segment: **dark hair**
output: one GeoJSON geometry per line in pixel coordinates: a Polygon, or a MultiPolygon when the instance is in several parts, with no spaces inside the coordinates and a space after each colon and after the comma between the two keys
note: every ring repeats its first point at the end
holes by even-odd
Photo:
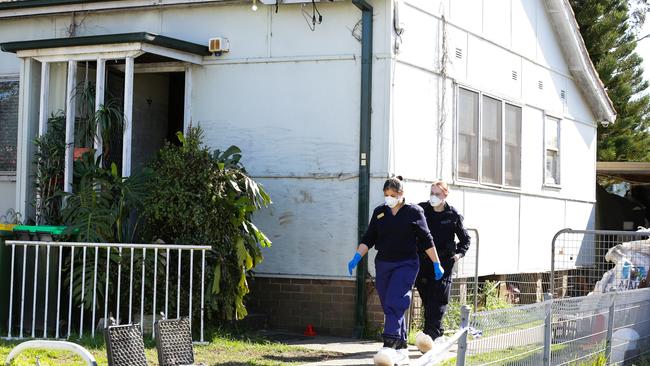
{"type": "Polygon", "coordinates": [[[396,191],[397,192],[403,192],[403,182],[402,184],[403,177],[401,176],[398,176],[387,179],[385,182],[383,188],[384,191],[391,189],[396,191]]]}

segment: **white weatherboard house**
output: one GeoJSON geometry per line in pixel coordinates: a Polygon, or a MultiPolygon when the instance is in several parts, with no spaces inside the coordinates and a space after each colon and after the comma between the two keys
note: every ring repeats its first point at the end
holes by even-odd
{"type": "MultiPolygon", "coordinates": [[[[467,225],[480,231],[480,275],[548,271],[552,235],[561,228],[594,228],[596,124],[615,122],[615,112],[589,59],[567,0],[374,0],[332,1],[290,0],[229,1],[223,0],[27,0],[0,2],[0,142],[0,213],[12,208],[26,216],[32,215],[31,165],[32,139],[44,131],[45,119],[52,112],[63,109],[69,122],[74,120],[72,89],[82,79],[97,82],[99,103],[107,90],[120,97],[129,122],[123,138],[122,171],[126,176],[150,159],[166,137],[190,124],[203,126],[209,146],[222,149],[232,144],[242,147],[246,169],[268,189],[275,204],[255,218],[274,243],[254,281],[251,305],[269,313],[271,325],[293,328],[311,324],[323,332],[349,334],[360,319],[367,317],[362,297],[357,298],[356,277],[348,276],[346,267],[374,206],[382,202],[381,186],[388,176],[404,175],[409,201],[426,200],[430,182],[440,177],[453,185],[449,201],[465,215],[467,225]],[[208,39],[226,37],[231,51],[216,56],[207,51],[208,39]]],[[[71,154],[66,175],[69,182],[71,154]]]]}

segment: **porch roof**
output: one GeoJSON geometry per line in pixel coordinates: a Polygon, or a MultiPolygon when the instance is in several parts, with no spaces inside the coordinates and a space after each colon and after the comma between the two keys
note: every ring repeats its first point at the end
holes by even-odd
{"type": "Polygon", "coordinates": [[[633,183],[638,183],[645,184],[650,183],[650,162],[597,162],[597,174],[599,175],[616,178],[633,183]]]}
{"type": "Polygon", "coordinates": [[[192,54],[199,56],[207,56],[211,55],[207,46],[147,32],[137,32],[135,33],[126,33],[64,38],[44,39],[36,40],[20,41],[0,43],[0,49],[5,52],[9,52],[16,53],[20,51],[57,48],[65,47],[94,46],[112,44],[142,43],[192,54]]]}

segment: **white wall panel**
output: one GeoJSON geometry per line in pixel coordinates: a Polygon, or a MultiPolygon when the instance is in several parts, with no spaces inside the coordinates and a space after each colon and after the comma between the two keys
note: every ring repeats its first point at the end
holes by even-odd
{"type": "Polygon", "coordinates": [[[551,245],[554,234],[565,227],[565,201],[544,198],[527,196],[521,196],[521,236],[519,256],[520,260],[520,264],[519,271],[526,272],[546,271],[550,270],[551,256],[551,245]]]}

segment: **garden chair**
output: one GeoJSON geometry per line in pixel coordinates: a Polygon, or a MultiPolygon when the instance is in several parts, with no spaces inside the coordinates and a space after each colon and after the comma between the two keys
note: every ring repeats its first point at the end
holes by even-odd
{"type": "Polygon", "coordinates": [[[106,346],[108,362],[109,366],[147,366],[144,343],[139,323],[130,325],[124,325],[108,326],[105,332],[106,346]]]}
{"type": "MultiPolygon", "coordinates": [[[[21,343],[12,349],[7,357],[6,356],[5,365],[9,366],[18,355],[27,350],[34,350],[63,351],[75,353],[84,361],[87,366],[96,366],[98,365],[92,354],[86,349],[80,345],[65,341],[41,340],[34,340],[21,343]]],[[[36,359],[36,365],[40,365],[38,356],[36,359]]]]}
{"type": "Polygon", "coordinates": [[[155,335],[159,364],[161,366],[198,365],[203,364],[194,364],[194,354],[192,340],[191,326],[189,318],[185,317],[177,319],[162,319],[155,322],[155,335]]]}

